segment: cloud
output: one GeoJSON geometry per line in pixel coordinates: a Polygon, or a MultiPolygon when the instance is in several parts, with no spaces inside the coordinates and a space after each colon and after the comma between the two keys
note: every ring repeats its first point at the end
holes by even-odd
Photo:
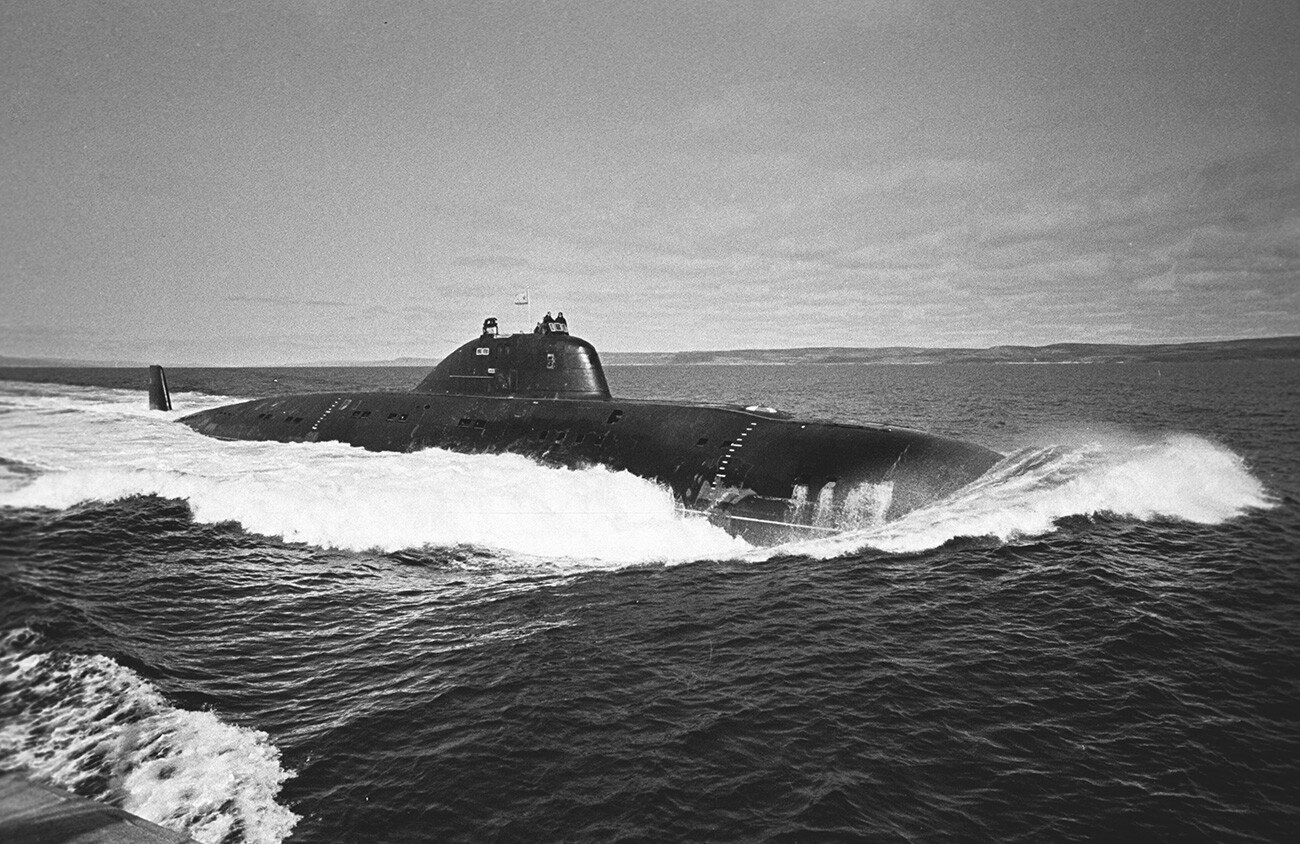
{"type": "Polygon", "coordinates": [[[524,258],[515,256],[482,254],[484,255],[462,255],[455,258],[451,261],[452,266],[489,269],[504,269],[511,270],[529,267],[529,262],[524,258]]]}
{"type": "Polygon", "coordinates": [[[743,122],[750,122],[762,119],[767,110],[763,101],[755,92],[738,85],[726,86],[719,96],[700,101],[690,111],[687,120],[692,129],[698,132],[712,132],[722,130],[733,129],[743,122]]]}
{"type": "Polygon", "coordinates": [[[330,308],[357,308],[357,303],[340,300],[316,299],[304,299],[291,296],[247,295],[227,295],[222,298],[228,302],[245,304],[268,305],[280,308],[296,308],[307,307],[330,308]]]}

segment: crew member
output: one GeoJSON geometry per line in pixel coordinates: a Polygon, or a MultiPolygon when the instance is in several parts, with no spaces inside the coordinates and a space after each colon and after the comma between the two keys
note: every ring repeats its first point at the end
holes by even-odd
{"type": "Polygon", "coordinates": [[[555,322],[557,330],[562,333],[568,333],[567,321],[562,312],[558,312],[555,322]]]}

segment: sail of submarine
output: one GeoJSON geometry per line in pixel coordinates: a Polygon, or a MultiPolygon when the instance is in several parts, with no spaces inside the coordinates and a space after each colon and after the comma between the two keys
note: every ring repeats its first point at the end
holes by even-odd
{"type": "MultiPolygon", "coordinates": [[[[568,332],[566,322],[543,322],[533,333],[499,334],[495,318],[488,318],[480,336],[453,351],[410,392],[325,392],[261,398],[190,414],[179,420],[202,434],[222,439],[291,442],[340,442],[370,450],[407,452],[436,447],[466,453],[515,453],[552,465],[572,468],[599,464],[665,484],[685,507],[702,512],[718,525],[753,542],[781,541],[811,531],[841,529],[865,508],[874,518],[891,519],[951,493],[985,473],[1002,456],[983,447],[904,428],[800,419],[767,407],[612,398],[596,348],[568,332]]],[[[163,374],[151,369],[151,397],[163,374]]]]}

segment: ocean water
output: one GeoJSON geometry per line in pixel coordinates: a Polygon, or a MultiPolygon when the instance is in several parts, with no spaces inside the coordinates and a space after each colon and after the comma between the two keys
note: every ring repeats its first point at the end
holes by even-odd
{"type": "Polygon", "coordinates": [[[509,455],[375,454],[341,446],[217,442],[172,422],[186,412],[272,391],[413,385],[420,370],[183,370],[170,373],[177,411],[147,412],[139,374],[116,370],[25,374],[66,383],[0,382],[0,764],[108,801],[207,842],[989,839],[1094,840],[1123,834],[1166,839],[1291,840],[1300,827],[1300,365],[1288,362],[1083,366],[612,367],[616,395],[767,403],[804,415],[903,424],[981,443],[1008,455],[990,474],[962,492],[891,523],[843,512],[835,535],[776,547],[752,547],[679,509],[655,484],[602,469],[552,470],[509,455]]]}

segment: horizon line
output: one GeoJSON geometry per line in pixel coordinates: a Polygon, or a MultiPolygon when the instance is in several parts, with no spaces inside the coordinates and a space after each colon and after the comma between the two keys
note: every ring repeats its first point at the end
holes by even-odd
{"type": "MultiPolygon", "coordinates": [[[[1219,345],[1245,342],[1300,341],[1300,333],[1257,337],[1240,337],[1210,340],[1187,340],[1146,343],[1126,342],[1058,341],[1043,344],[1001,343],[988,346],[925,346],[903,345],[873,346],[779,346],[714,349],[687,349],[671,351],[611,350],[600,353],[606,355],[668,356],[683,354],[703,355],[712,354],[745,354],[820,351],[908,351],[931,352],[978,352],[1009,348],[1030,350],[1069,346],[1084,346],[1098,348],[1149,348],[1200,345],[1219,345]]],[[[333,367],[356,366],[425,366],[427,361],[439,362],[441,357],[403,355],[388,359],[318,360],[306,362],[269,362],[236,364],[175,362],[164,365],[178,368],[333,367]],[[405,365],[402,361],[417,361],[405,365]]],[[[0,368],[129,368],[150,366],[147,362],[124,360],[97,360],[0,353],[0,368]]]]}

